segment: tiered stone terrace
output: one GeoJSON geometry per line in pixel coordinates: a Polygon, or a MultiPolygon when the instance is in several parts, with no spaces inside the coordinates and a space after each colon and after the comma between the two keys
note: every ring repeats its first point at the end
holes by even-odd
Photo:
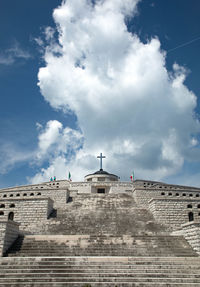
{"type": "Polygon", "coordinates": [[[200,286],[200,218],[200,189],[191,187],[171,185],[157,182],[137,180],[132,183],[115,181],[104,181],[98,182],[98,172],[94,181],[79,182],[61,181],[49,182],[38,185],[33,185],[10,188],[0,190],[0,248],[3,256],[0,260],[0,285],[6,286],[120,286],[200,286]]]}

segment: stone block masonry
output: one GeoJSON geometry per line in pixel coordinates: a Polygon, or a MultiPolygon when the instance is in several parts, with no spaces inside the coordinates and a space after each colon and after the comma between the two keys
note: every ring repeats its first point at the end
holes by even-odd
{"type": "Polygon", "coordinates": [[[0,222],[0,256],[2,256],[13,243],[17,238],[19,234],[19,226],[20,224],[16,222],[9,220],[8,221],[4,221],[0,222]]]}
{"type": "Polygon", "coordinates": [[[24,186],[22,190],[21,188],[15,189],[2,190],[0,193],[0,199],[34,199],[43,197],[52,199],[54,202],[54,208],[65,206],[69,196],[69,191],[65,189],[58,189],[46,188],[47,189],[41,188],[35,188],[34,190],[29,187],[31,186],[27,186],[26,191],[24,186]]]}
{"type": "Polygon", "coordinates": [[[53,209],[53,201],[49,198],[33,198],[19,199],[14,198],[10,199],[0,200],[0,220],[5,220],[5,221],[9,218],[10,214],[12,214],[15,221],[21,223],[20,228],[20,230],[32,232],[32,226],[39,223],[43,221],[45,222],[52,211],[53,209]]]}
{"type": "Polygon", "coordinates": [[[105,193],[128,193],[126,192],[132,193],[133,191],[133,185],[132,183],[122,182],[104,182],[99,181],[101,182],[71,182],[69,188],[68,186],[71,195],[78,194],[84,194],[82,193],[88,194],[93,193],[91,194],[96,194],[99,188],[101,188],[105,189],[105,193]]]}
{"type": "Polygon", "coordinates": [[[181,229],[181,224],[187,223],[187,222],[200,219],[200,200],[195,198],[190,200],[186,199],[171,199],[163,198],[159,197],[161,198],[155,198],[150,200],[149,203],[149,208],[153,215],[156,220],[160,223],[164,224],[169,227],[173,230],[177,230],[181,229]]]}
{"type": "Polygon", "coordinates": [[[196,252],[199,254],[200,254],[200,223],[198,222],[190,222],[182,225],[183,234],[185,238],[196,252]]]}
{"type": "Polygon", "coordinates": [[[172,189],[173,188],[172,186],[169,190],[168,186],[165,186],[166,188],[159,186],[163,188],[161,188],[149,187],[147,188],[135,187],[134,192],[134,198],[140,207],[145,208],[149,208],[149,201],[152,199],[161,198],[165,200],[166,199],[174,199],[178,202],[186,199],[189,201],[192,199],[200,199],[200,190],[196,188],[197,189],[193,188],[189,189],[190,188],[180,189],[176,188],[172,189]]]}

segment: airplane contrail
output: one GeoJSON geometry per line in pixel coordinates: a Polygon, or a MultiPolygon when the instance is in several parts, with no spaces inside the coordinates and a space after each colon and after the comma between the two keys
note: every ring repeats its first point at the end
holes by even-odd
{"type": "Polygon", "coordinates": [[[189,41],[177,46],[174,48],[168,50],[167,53],[171,52],[175,50],[188,45],[199,40],[200,40],[200,37],[198,37],[194,39],[189,41]]]}

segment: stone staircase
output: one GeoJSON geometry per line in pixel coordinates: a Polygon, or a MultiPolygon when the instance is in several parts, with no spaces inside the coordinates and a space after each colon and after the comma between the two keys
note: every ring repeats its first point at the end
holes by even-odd
{"type": "Polygon", "coordinates": [[[18,239],[8,251],[6,255],[10,257],[11,256],[29,257],[42,256],[96,256],[170,256],[198,256],[183,237],[179,236],[160,236],[156,235],[146,236],[136,236],[130,235],[116,236],[103,234],[105,235],[47,235],[43,236],[39,235],[20,237],[18,239]]]}
{"type": "Polygon", "coordinates": [[[14,258],[7,258],[0,259],[0,286],[36,286],[77,286],[85,287],[108,286],[116,287],[127,286],[184,286],[188,287],[193,286],[200,286],[200,257],[110,257],[43,257],[33,258],[35,257],[23,258],[18,257],[14,258]]]}
{"type": "Polygon", "coordinates": [[[67,203],[65,207],[57,209],[45,223],[38,223],[38,234],[27,235],[19,237],[0,261],[0,286],[57,286],[92,287],[103,286],[122,287],[129,286],[187,286],[200,286],[200,259],[183,237],[170,235],[166,227],[158,224],[148,210],[139,208],[131,195],[125,194],[88,194],[79,194],[67,203]]]}
{"type": "Polygon", "coordinates": [[[37,234],[62,234],[66,235],[73,234],[100,234],[98,233],[118,235],[127,234],[145,234],[166,233],[166,227],[156,222],[151,213],[146,209],[139,208],[131,195],[125,194],[80,194],[73,198],[71,202],[67,203],[65,208],[57,209],[56,218],[50,218],[45,225],[41,224],[37,234]]]}

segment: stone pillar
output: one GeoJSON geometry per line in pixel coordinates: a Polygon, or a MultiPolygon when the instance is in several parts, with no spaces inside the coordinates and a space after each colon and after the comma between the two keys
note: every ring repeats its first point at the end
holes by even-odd
{"type": "Polygon", "coordinates": [[[8,221],[4,221],[0,222],[0,256],[4,256],[3,255],[13,243],[17,238],[19,234],[19,226],[20,224],[16,222],[9,220],[8,221]]]}

